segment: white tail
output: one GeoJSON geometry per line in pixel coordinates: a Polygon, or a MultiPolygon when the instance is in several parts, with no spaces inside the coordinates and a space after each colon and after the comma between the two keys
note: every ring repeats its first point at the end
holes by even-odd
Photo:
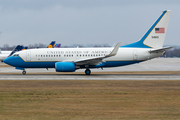
{"type": "Polygon", "coordinates": [[[158,49],[163,47],[165,37],[168,25],[171,12],[170,10],[165,10],[161,15],[151,27],[146,33],[139,41],[128,45],[122,46],[123,47],[132,47],[145,48],[149,48],[158,49]]]}
{"type": "Polygon", "coordinates": [[[162,48],[163,46],[166,33],[168,25],[171,12],[172,11],[166,10],[168,11],[164,11],[163,13],[157,21],[156,20],[155,26],[152,26],[153,28],[147,37],[144,41],[143,43],[148,46],[154,49],[162,48]]]}

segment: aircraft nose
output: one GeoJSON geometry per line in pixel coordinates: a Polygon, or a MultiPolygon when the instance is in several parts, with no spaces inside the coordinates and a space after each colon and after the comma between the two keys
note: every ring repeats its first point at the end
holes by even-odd
{"type": "Polygon", "coordinates": [[[9,65],[10,65],[11,61],[11,59],[12,58],[8,57],[4,59],[3,62],[9,65]]]}

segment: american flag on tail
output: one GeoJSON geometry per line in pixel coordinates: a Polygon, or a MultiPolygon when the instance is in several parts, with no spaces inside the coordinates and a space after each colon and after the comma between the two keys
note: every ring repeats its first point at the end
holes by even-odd
{"type": "Polygon", "coordinates": [[[155,33],[165,33],[165,28],[155,28],[155,33]]]}

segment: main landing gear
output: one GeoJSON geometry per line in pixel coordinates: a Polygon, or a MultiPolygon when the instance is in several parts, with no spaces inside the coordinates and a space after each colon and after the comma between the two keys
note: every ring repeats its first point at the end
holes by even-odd
{"type": "Polygon", "coordinates": [[[86,75],[90,75],[91,73],[90,69],[86,69],[85,72],[86,75]]]}
{"type": "Polygon", "coordinates": [[[23,69],[22,74],[25,75],[26,73],[25,69],[24,71],[23,69]]]}

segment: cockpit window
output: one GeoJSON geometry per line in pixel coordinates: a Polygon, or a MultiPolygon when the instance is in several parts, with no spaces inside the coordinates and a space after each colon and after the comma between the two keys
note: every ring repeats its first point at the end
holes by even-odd
{"type": "Polygon", "coordinates": [[[16,57],[20,55],[19,54],[15,54],[12,56],[16,57]]]}

